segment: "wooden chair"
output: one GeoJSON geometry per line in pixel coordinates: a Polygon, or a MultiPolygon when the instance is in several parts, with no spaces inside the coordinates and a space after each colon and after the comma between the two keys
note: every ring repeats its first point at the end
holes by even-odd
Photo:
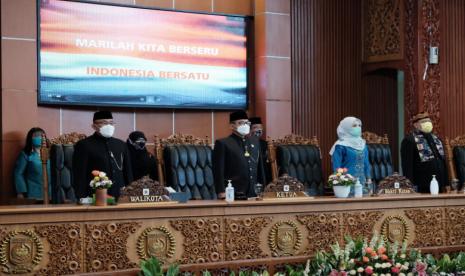
{"type": "Polygon", "coordinates": [[[177,191],[189,193],[189,199],[217,199],[215,188],[212,167],[212,149],[210,145],[208,137],[203,139],[195,137],[191,135],[175,134],[165,139],[161,139],[155,135],[155,155],[157,160],[159,179],[160,183],[173,187],[177,191]]]}
{"type": "Polygon", "coordinates": [[[452,187],[452,189],[463,189],[465,182],[465,135],[461,135],[451,140],[446,137],[445,143],[446,159],[446,163],[448,171],[449,180],[452,185],[457,187],[452,187]]]}
{"type": "Polygon", "coordinates": [[[367,132],[363,132],[362,136],[366,141],[369,153],[369,157],[371,168],[371,173],[372,179],[376,185],[382,180],[387,177],[393,174],[393,165],[391,151],[387,134],[384,134],[384,136],[380,136],[372,132],[365,131],[367,132]]]}
{"type": "Polygon", "coordinates": [[[86,135],[74,132],[61,135],[55,138],[51,139],[50,158],[51,177],[52,193],[52,203],[58,203],[75,202],[77,199],[75,195],[72,183],[72,162],[74,150],[74,145],[80,140],[86,138],[86,135]]]}
{"type": "Polygon", "coordinates": [[[318,140],[315,136],[310,139],[297,135],[291,134],[275,141],[268,139],[269,158],[272,165],[272,172],[273,182],[276,182],[279,176],[286,174],[296,178],[305,185],[306,190],[313,195],[318,195],[323,194],[324,187],[323,182],[322,170],[321,153],[318,140]]]}

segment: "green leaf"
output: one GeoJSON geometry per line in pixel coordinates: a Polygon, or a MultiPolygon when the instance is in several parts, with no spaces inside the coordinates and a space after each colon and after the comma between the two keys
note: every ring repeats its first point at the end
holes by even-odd
{"type": "Polygon", "coordinates": [[[167,276],[176,276],[180,273],[179,272],[180,269],[178,264],[171,264],[168,269],[166,275],[167,276]]]}

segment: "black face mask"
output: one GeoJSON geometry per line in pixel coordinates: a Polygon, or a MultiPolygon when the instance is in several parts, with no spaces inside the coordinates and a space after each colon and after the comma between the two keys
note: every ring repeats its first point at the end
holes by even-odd
{"type": "Polygon", "coordinates": [[[145,148],[146,143],[143,141],[138,142],[134,143],[134,147],[138,150],[144,150],[145,148]]]}
{"type": "Polygon", "coordinates": [[[134,142],[130,139],[128,139],[129,143],[137,150],[145,150],[146,141],[142,138],[140,138],[134,142]]]}

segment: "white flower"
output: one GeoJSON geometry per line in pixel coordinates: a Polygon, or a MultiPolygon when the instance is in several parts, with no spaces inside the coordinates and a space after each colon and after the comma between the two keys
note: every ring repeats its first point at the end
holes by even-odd
{"type": "Polygon", "coordinates": [[[414,273],[410,272],[406,275],[409,276],[413,276],[413,274],[414,273]]]}
{"type": "Polygon", "coordinates": [[[406,255],[405,254],[401,254],[400,257],[401,259],[405,259],[406,257],[406,255]]]}
{"type": "Polygon", "coordinates": [[[401,268],[401,270],[408,270],[408,266],[404,265],[402,265],[401,268]]]}
{"type": "Polygon", "coordinates": [[[407,276],[405,274],[401,272],[400,274],[399,272],[399,276],[407,276]]]}
{"type": "Polygon", "coordinates": [[[387,273],[386,276],[391,276],[391,274],[389,273],[387,273]]]}
{"type": "Polygon", "coordinates": [[[387,268],[391,267],[392,265],[392,264],[388,262],[386,263],[385,263],[387,268]]]}
{"type": "Polygon", "coordinates": [[[356,271],[354,270],[350,270],[349,274],[352,275],[356,275],[356,271]]]}
{"type": "Polygon", "coordinates": [[[331,183],[333,183],[333,185],[335,185],[339,183],[337,180],[335,180],[331,183]]]}
{"type": "Polygon", "coordinates": [[[104,172],[99,172],[99,177],[102,178],[106,176],[106,173],[104,172]]]}
{"type": "Polygon", "coordinates": [[[404,265],[408,267],[409,266],[409,262],[404,262],[404,265]]]}
{"type": "Polygon", "coordinates": [[[363,267],[359,267],[357,270],[357,272],[362,273],[364,272],[364,268],[363,267]]]}
{"type": "Polygon", "coordinates": [[[381,266],[381,264],[380,263],[376,263],[375,266],[375,268],[380,268],[381,266]]]}

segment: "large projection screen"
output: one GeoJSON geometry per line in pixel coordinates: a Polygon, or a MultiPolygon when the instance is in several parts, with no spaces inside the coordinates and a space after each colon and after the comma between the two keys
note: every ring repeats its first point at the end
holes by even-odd
{"type": "Polygon", "coordinates": [[[247,107],[247,18],[239,16],[193,13],[150,9],[146,8],[60,0],[38,0],[38,31],[39,35],[38,52],[38,103],[49,105],[117,106],[140,107],[220,109],[243,109],[247,107]]]}

